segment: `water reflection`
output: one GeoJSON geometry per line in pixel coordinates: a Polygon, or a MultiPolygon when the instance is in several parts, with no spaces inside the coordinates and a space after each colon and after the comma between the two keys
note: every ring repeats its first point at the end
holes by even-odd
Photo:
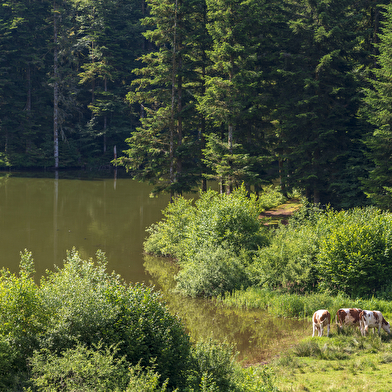
{"type": "Polygon", "coordinates": [[[25,173],[0,173],[0,267],[6,267],[17,273],[21,253],[25,248],[32,252],[37,272],[37,278],[45,274],[46,269],[52,270],[55,264],[61,266],[68,250],[75,246],[83,258],[93,257],[99,248],[107,254],[109,271],[115,270],[128,282],[142,282],[155,285],[163,291],[164,297],[172,311],[178,313],[185,323],[193,339],[212,337],[221,341],[228,341],[236,344],[243,360],[251,362],[262,362],[276,355],[283,349],[312,332],[309,323],[273,318],[263,312],[247,311],[216,306],[210,301],[194,300],[177,295],[173,292],[174,284],[173,276],[177,267],[167,260],[143,256],[143,244],[146,234],[145,229],[162,218],[161,211],[168,205],[169,197],[150,198],[151,187],[128,178],[122,178],[117,175],[104,178],[72,176],[61,173],[27,177],[25,173]]]}
{"type": "Polygon", "coordinates": [[[146,256],[144,266],[151,276],[150,284],[153,284],[162,291],[164,298],[172,312],[177,313],[186,324],[190,334],[194,340],[206,339],[211,337],[220,341],[227,341],[236,345],[236,349],[240,352],[239,359],[247,363],[262,363],[270,360],[284,350],[310,334],[311,327],[309,322],[289,319],[275,318],[264,311],[256,310],[246,310],[225,307],[212,301],[186,298],[175,293],[175,282],[173,277],[177,270],[177,266],[166,259],[146,256]]]}
{"type": "Polygon", "coordinates": [[[54,264],[61,266],[68,250],[75,246],[84,258],[94,257],[98,248],[105,251],[109,261],[108,268],[119,273],[129,282],[145,281],[146,273],[143,266],[143,242],[146,235],[145,229],[162,217],[161,212],[168,204],[168,197],[150,198],[151,187],[128,178],[93,178],[69,177],[68,173],[60,173],[57,178],[54,173],[49,173],[50,177],[27,177],[22,174],[0,173],[0,267],[7,267],[13,272],[17,272],[20,259],[20,252],[26,249],[32,251],[38,276],[44,275],[46,269],[53,269],[54,264]]]}

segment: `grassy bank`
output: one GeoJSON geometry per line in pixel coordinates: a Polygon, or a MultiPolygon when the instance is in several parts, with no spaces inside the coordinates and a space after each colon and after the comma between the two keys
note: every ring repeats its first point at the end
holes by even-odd
{"type": "Polygon", "coordinates": [[[236,290],[231,293],[227,293],[216,298],[216,300],[224,305],[239,307],[250,309],[266,309],[270,313],[278,317],[305,318],[310,320],[314,312],[319,309],[328,309],[333,318],[339,308],[348,307],[357,307],[363,309],[376,310],[380,310],[387,320],[392,319],[392,302],[374,297],[367,299],[358,298],[353,299],[344,294],[332,295],[328,292],[309,294],[292,294],[281,291],[251,287],[245,290],[236,290]]]}
{"type": "Polygon", "coordinates": [[[226,306],[252,309],[268,309],[268,312],[281,317],[293,317],[311,319],[313,312],[318,309],[325,308],[329,310],[332,316],[330,337],[311,337],[312,330],[309,328],[309,336],[286,351],[282,351],[278,357],[271,361],[269,365],[277,376],[276,385],[281,392],[310,391],[365,391],[378,392],[391,390],[390,383],[390,376],[392,369],[392,337],[382,331],[380,338],[377,333],[362,337],[358,330],[347,329],[342,333],[338,334],[334,316],[340,307],[360,307],[364,309],[380,309],[389,322],[392,318],[392,302],[375,298],[367,299],[351,299],[342,293],[334,297],[328,293],[323,293],[305,295],[291,294],[264,289],[250,288],[246,290],[240,290],[217,298],[218,302],[226,306]]]}
{"type": "Polygon", "coordinates": [[[348,331],[348,333],[339,335],[332,333],[329,338],[307,338],[287,352],[283,354],[273,362],[272,366],[277,376],[277,386],[281,392],[292,391],[367,391],[378,392],[391,390],[390,383],[390,377],[392,366],[391,338],[384,333],[380,337],[376,334],[363,337],[357,332],[348,331]]]}

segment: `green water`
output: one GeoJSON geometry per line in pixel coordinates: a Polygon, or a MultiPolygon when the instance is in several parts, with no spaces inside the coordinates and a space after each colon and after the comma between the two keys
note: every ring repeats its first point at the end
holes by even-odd
{"type": "Polygon", "coordinates": [[[8,267],[13,273],[17,271],[20,258],[20,251],[27,249],[32,252],[36,265],[37,275],[42,275],[46,269],[53,269],[54,264],[61,266],[68,250],[75,246],[84,258],[93,257],[98,248],[105,251],[109,262],[108,268],[119,273],[129,282],[146,281],[146,275],[143,265],[142,243],[146,235],[145,228],[161,218],[161,210],[168,204],[168,197],[150,198],[151,187],[128,178],[74,179],[62,178],[61,172],[57,180],[52,173],[52,178],[32,178],[3,173],[0,178],[0,267],[8,267]]]}
{"type": "Polygon", "coordinates": [[[170,309],[181,317],[194,340],[211,337],[234,344],[240,352],[240,358],[252,363],[266,361],[304,336],[312,333],[308,322],[274,318],[263,311],[244,311],[215,306],[211,301],[187,299],[173,293],[174,281],[168,260],[144,257],[142,244],[146,236],[146,228],[163,218],[161,212],[169,201],[168,195],[150,199],[151,187],[128,178],[116,178],[113,173],[105,178],[86,177],[85,173],[72,176],[60,172],[57,179],[54,173],[29,175],[18,173],[0,173],[0,267],[7,267],[13,272],[17,272],[21,253],[25,248],[32,252],[38,277],[42,276],[46,269],[53,270],[55,264],[61,267],[67,251],[75,247],[84,259],[93,257],[98,248],[106,252],[109,273],[114,270],[128,282],[145,282],[161,289],[170,309]]]}

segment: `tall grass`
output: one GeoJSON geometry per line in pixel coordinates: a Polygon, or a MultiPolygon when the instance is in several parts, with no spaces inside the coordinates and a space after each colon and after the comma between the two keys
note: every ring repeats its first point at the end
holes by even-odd
{"type": "Polygon", "coordinates": [[[231,293],[227,293],[218,297],[216,300],[226,306],[236,306],[251,309],[266,309],[270,313],[276,316],[281,317],[310,318],[316,310],[323,309],[328,309],[333,318],[339,308],[346,307],[358,307],[363,309],[376,310],[380,310],[386,319],[392,318],[392,302],[386,300],[374,298],[366,299],[359,298],[353,299],[342,293],[333,296],[328,292],[312,294],[293,294],[265,289],[251,287],[245,290],[236,290],[231,293]]]}

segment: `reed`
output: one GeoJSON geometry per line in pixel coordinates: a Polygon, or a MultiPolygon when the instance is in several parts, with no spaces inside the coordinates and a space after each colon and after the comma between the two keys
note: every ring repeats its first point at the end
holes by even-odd
{"type": "Polygon", "coordinates": [[[344,294],[331,295],[329,292],[309,294],[293,294],[276,291],[263,288],[250,287],[245,290],[236,290],[219,296],[216,300],[226,306],[231,306],[249,309],[264,309],[277,317],[310,318],[317,309],[328,309],[333,318],[339,308],[346,307],[358,307],[363,309],[376,310],[380,310],[386,319],[392,318],[392,302],[385,300],[372,297],[368,299],[357,298],[353,299],[344,294]]]}

